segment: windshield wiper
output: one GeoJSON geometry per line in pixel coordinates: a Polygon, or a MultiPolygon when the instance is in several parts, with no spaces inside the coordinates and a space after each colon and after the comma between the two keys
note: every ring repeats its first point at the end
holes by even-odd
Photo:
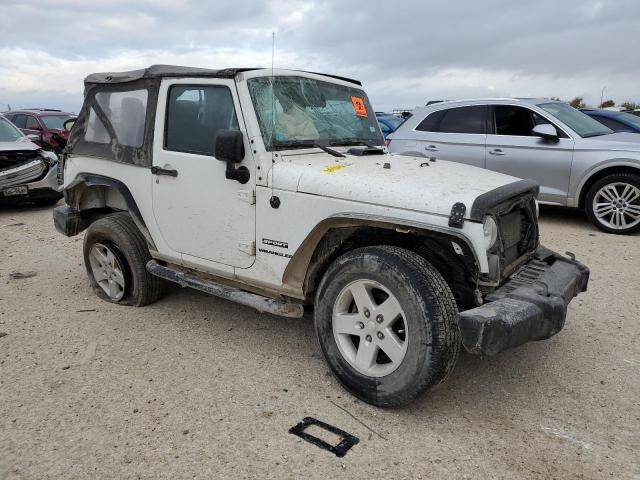
{"type": "Polygon", "coordinates": [[[335,157],[345,157],[345,155],[322,144],[318,142],[312,141],[276,141],[271,143],[274,148],[318,148],[331,155],[335,157]]]}
{"type": "Polygon", "coordinates": [[[372,144],[363,140],[357,139],[349,139],[351,140],[344,139],[346,140],[335,141],[331,142],[330,145],[335,146],[365,146],[371,148],[379,148],[379,147],[372,144]]]}

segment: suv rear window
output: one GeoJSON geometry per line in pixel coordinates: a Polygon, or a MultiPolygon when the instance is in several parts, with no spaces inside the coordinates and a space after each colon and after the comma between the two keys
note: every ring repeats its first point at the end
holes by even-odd
{"type": "Polygon", "coordinates": [[[437,111],[431,114],[415,128],[419,131],[424,131],[448,133],[481,134],[485,134],[485,127],[484,114],[485,110],[484,106],[470,106],[466,107],[459,107],[437,111]]]}
{"type": "MultiPolygon", "coordinates": [[[[104,91],[96,93],[95,99],[107,118],[113,129],[118,144],[125,146],[138,148],[142,146],[144,139],[148,93],[146,89],[117,92],[104,91]]],[[[111,136],[92,106],[89,113],[89,120],[85,135],[85,141],[107,144],[111,142],[111,136]]]]}

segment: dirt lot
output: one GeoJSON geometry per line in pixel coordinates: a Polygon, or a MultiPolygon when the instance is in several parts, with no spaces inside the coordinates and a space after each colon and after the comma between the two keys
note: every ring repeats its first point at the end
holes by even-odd
{"type": "Polygon", "coordinates": [[[31,478],[520,478],[640,478],[640,280],[640,236],[622,237],[604,234],[591,227],[579,212],[544,208],[541,223],[543,243],[560,251],[572,251],[593,270],[590,291],[571,303],[566,328],[552,340],[529,344],[490,359],[463,354],[450,381],[405,409],[381,410],[354,400],[330,376],[315,341],[311,319],[289,320],[260,314],[240,306],[176,287],[159,303],[142,309],[111,305],[98,300],[90,289],[81,260],[82,237],[67,239],[54,232],[49,208],[22,209],[0,209],[0,336],[0,381],[0,479],[31,478]],[[342,459],[288,434],[288,429],[307,416],[315,417],[356,435],[361,441],[342,459]],[[37,274],[29,278],[11,278],[16,273],[37,274]]]}

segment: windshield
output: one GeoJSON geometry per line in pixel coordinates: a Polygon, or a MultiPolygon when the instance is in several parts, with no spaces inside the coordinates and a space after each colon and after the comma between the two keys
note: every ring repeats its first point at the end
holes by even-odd
{"type": "Polygon", "coordinates": [[[585,114],[567,104],[558,102],[552,103],[540,104],[538,106],[550,114],[554,116],[573,130],[579,135],[584,138],[615,133],[613,131],[599,122],[585,114]]]}
{"type": "Polygon", "coordinates": [[[383,141],[375,115],[365,94],[361,89],[349,87],[302,77],[290,76],[261,77],[248,80],[249,89],[264,141],[267,150],[302,147],[318,144],[328,146],[351,145],[383,145],[383,141]]]}
{"type": "Polygon", "coordinates": [[[64,129],[64,122],[70,119],[75,117],[71,115],[45,115],[41,117],[42,120],[49,129],[64,129]]]}
{"type": "Polygon", "coordinates": [[[23,137],[22,133],[11,123],[6,119],[0,115],[0,142],[13,142],[18,140],[23,137]]]}

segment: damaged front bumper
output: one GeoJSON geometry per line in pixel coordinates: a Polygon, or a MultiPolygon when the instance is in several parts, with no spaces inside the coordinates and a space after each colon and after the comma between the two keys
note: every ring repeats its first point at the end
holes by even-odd
{"type": "Polygon", "coordinates": [[[559,332],[564,326],[568,304],[577,294],[586,290],[589,277],[589,268],[571,258],[564,257],[544,247],[540,246],[531,260],[510,277],[508,281],[499,288],[485,297],[485,304],[460,313],[459,324],[463,345],[471,354],[492,355],[530,341],[547,339],[559,332]]]}
{"type": "Polygon", "coordinates": [[[42,160],[35,160],[14,168],[3,169],[0,173],[0,199],[40,198],[41,197],[61,197],[61,186],[58,184],[56,167],[57,163],[49,164],[42,160]]]}

